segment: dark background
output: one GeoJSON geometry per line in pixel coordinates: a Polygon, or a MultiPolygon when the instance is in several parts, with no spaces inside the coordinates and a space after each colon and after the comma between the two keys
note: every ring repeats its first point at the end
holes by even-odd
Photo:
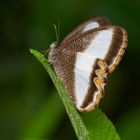
{"type": "Polygon", "coordinates": [[[123,140],[140,140],[140,86],[140,45],[139,41],[140,33],[140,0],[135,0],[131,1],[127,0],[120,0],[114,1],[108,0],[104,1],[98,0],[62,0],[58,1],[54,0],[43,0],[39,1],[27,0],[13,0],[9,1],[7,0],[0,3],[0,72],[0,140],[31,139],[59,139],[63,140],[67,139],[76,139],[76,137],[66,113],[57,93],[48,75],[44,69],[29,52],[29,48],[34,48],[39,50],[43,50],[49,48],[50,43],[56,40],[53,24],[60,22],[60,40],[70,32],[73,28],[89,18],[103,16],[109,18],[114,25],[119,25],[125,28],[128,33],[128,47],[123,59],[120,64],[118,69],[114,72],[110,78],[109,78],[105,96],[100,105],[101,109],[103,110],[116,126],[116,128],[123,140]]]}

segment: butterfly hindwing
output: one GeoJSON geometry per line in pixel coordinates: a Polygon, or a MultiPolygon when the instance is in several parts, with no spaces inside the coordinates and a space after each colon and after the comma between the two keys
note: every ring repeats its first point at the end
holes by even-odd
{"type": "Polygon", "coordinates": [[[60,44],[63,45],[58,48],[62,50],[65,49],[71,51],[79,52],[83,52],[98,58],[105,60],[109,68],[109,73],[112,73],[116,67],[119,63],[125,51],[127,43],[127,35],[126,31],[122,28],[118,26],[106,26],[91,30],[82,34],[73,40],[74,39],[69,40],[70,42],[71,43],[60,44]]]}

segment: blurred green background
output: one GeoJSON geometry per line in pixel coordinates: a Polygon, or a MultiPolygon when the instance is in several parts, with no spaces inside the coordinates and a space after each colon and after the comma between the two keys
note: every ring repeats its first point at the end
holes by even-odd
{"type": "Polygon", "coordinates": [[[118,68],[109,79],[106,89],[106,93],[100,105],[101,109],[103,110],[116,126],[116,128],[123,140],[140,140],[140,84],[140,54],[139,36],[140,28],[139,30],[140,20],[140,0],[135,0],[131,1],[125,0],[120,0],[114,1],[108,0],[104,1],[98,0],[58,0],[60,1],[52,0],[42,0],[38,1],[28,0],[13,0],[9,1],[7,0],[0,3],[0,29],[1,27],[0,38],[0,140],[32,139],[33,140],[43,139],[74,140],[76,137],[66,113],[57,93],[48,75],[45,70],[29,52],[29,48],[34,48],[39,50],[43,50],[49,48],[50,43],[56,40],[53,24],[57,24],[60,20],[60,40],[62,40],[71,30],[82,22],[93,17],[104,16],[110,19],[113,24],[122,26],[128,31],[128,48],[122,61],[118,68]]]}

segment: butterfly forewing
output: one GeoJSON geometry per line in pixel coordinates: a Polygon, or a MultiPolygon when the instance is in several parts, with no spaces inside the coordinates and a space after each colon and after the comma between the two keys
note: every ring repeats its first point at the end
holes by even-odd
{"type": "Polygon", "coordinates": [[[115,69],[119,62],[123,54],[126,47],[127,37],[125,30],[120,27],[116,26],[102,26],[98,28],[94,28],[81,33],[80,33],[86,26],[81,25],[82,28],[76,31],[79,35],[71,37],[76,33],[70,34],[69,38],[65,39],[67,42],[62,43],[60,47],[52,50],[49,55],[49,61],[53,63],[55,69],[59,77],[62,81],[68,93],[76,105],[77,109],[81,111],[88,111],[93,110],[97,105],[98,107],[99,102],[103,95],[104,91],[104,87],[106,83],[106,79],[109,73],[110,73],[115,69]]]}
{"type": "Polygon", "coordinates": [[[77,27],[70,33],[65,37],[60,46],[66,43],[67,43],[68,39],[69,41],[70,39],[76,37],[74,36],[78,36],[90,30],[92,30],[100,27],[103,26],[111,25],[110,21],[106,18],[104,17],[99,17],[97,18],[93,18],[89,20],[88,20],[81,24],[77,27]]]}

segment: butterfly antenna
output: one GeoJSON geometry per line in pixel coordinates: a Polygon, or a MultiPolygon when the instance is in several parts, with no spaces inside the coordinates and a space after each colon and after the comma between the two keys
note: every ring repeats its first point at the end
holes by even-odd
{"type": "Polygon", "coordinates": [[[58,23],[58,28],[55,23],[54,25],[55,33],[56,35],[57,43],[59,43],[59,29],[60,23],[58,23]]]}

